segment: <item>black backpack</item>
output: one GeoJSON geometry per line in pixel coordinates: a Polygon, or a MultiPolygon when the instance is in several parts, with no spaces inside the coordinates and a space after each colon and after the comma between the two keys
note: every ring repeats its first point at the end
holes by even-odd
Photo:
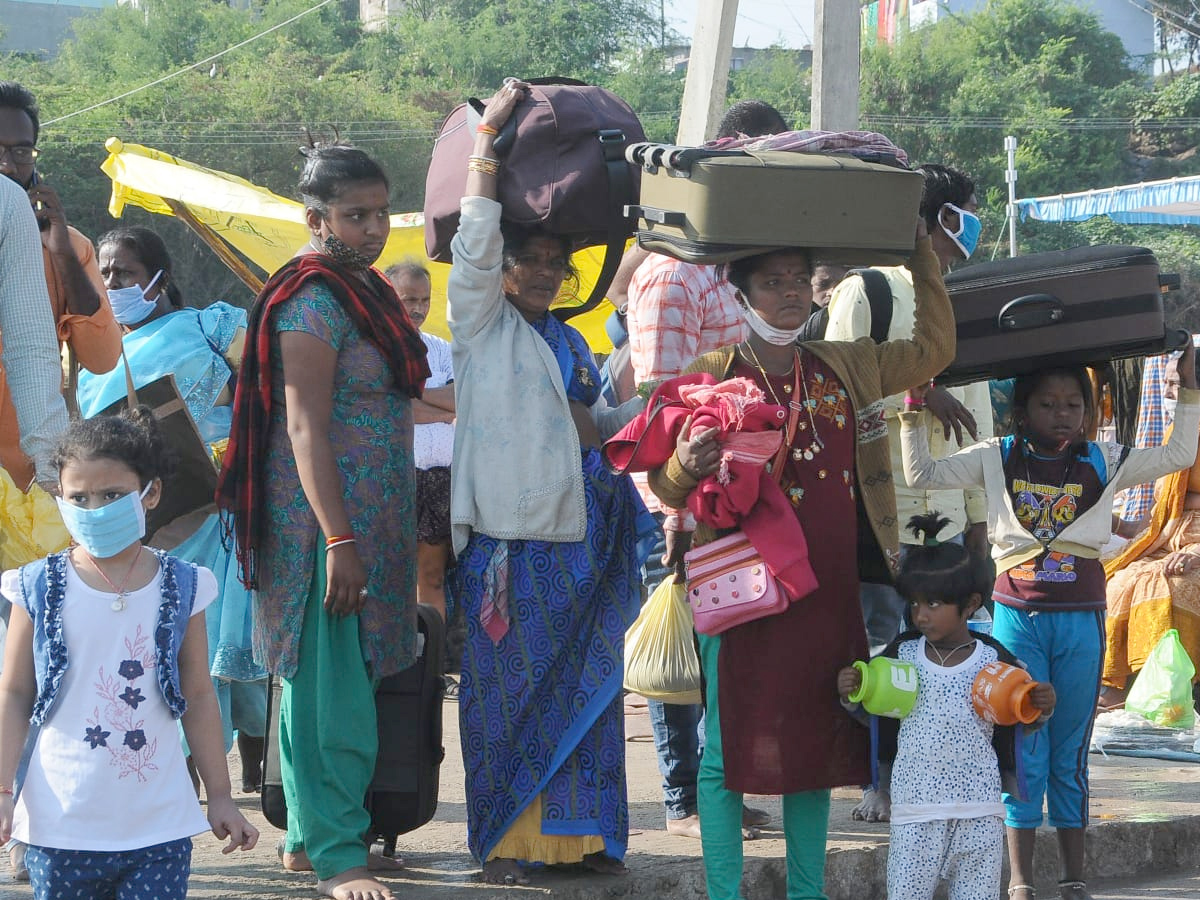
{"type": "MultiPolygon", "coordinates": [[[[846,276],[858,275],[863,281],[871,310],[871,338],[876,344],[886,342],[892,318],[892,293],[886,277],[880,271],[870,268],[852,269],[846,276]]],[[[829,320],[828,306],[819,308],[812,313],[798,339],[802,341],[824,340],[829,320]]]]}

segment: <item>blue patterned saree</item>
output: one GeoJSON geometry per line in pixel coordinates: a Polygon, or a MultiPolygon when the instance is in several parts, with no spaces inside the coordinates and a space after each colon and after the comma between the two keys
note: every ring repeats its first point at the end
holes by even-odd
{"type": "MultiPolygon", "coordinates": [[[[609,473],[596,449],[584,449],[581,460],[585,481],[587,532],[583,542],[503,541],[475,532],[459,558],[453,595],[464,606],[468,633],[460,689],[460,719],[467,784],[468,841],[472,854],[485,863],[518,816],[541,796],[541,833],[546,836],[595,836],[603,839],[604,852],[618,860],[624,857],[628,835],[622,695],[624,633],[637,615],[641,595],[636,544],[641,503],[629,478],[609,473]],[[505,599],[507,630],[495,641],[482,624],[482,605],[498,591],[505,599]]],[[[591,405],[599,395],[599,374],[581,335],[548,316],[534,326],[555,353],[569,398],[591,405]]]]}

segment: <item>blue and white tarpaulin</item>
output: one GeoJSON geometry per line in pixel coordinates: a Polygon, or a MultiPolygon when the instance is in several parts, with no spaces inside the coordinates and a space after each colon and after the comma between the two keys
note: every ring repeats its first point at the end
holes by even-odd
{"type": "Polygon", "coordinates": [[[1016,200],[1022,220],[1028,218],[1044,221],[1083,221],[1096,216],[1107,216],[1117,222],[1132,224],[1200,225],[1200,175],[1037,198],[1016,200]]]}

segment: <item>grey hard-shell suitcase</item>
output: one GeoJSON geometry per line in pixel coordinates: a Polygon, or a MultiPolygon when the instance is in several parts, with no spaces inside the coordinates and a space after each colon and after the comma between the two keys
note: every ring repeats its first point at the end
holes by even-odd
{"type": "MultiPolygon", "coordinates": [[[[393,856],[397,836],[414,830],[431,820],[437,808],[440,766],[445,754],[442,742],[442,724],[444,624],[439,614],[430,607],[418,606],[418,624],[421,648],[417,660],[411,667],[381,680],[376,691],[378,750],[375,771],[363,804],[371,814],[371,836],[384,839],[384,855],[393,856]]],[[[283,790],[279,754],[279,702],[283,686],[280,680],[272,677],[269,694],[268,727],[265,741],[261,805],[266,818],[272,825],[286,830],[288,812],[283,790]]]]}
{"type": "Polygon", "coordinates": [[[998,260],[968,267],[947,275],[945,282],[955,310],[957,347],[954,361],[937,382],[952,385],[992,378],[1010,378],[1048,366],[1097,365],[1116,359],[1154,355],[1177,349],[1186,342],[1188,333],[1166,327],[1162,294],[1179,285],[1178,276],[1160,274],[1158,262],[1151,250],[1136,246],[1096,245],[998,260]]]}
{"type": "Polygon", "coordinates": [[[714,264],[786,247],[810,248],[814,258],[853,265],[898,265],[911,255],[924,177],[897,162],[894,157],[806,153],[781,150],[712,150],[656,144],[633,144],[626,150],[627,158],[643,167],[639,204],[628,209],[644,223],[638,230],[638,243],[645,248],[691,263],[714,264]]]}

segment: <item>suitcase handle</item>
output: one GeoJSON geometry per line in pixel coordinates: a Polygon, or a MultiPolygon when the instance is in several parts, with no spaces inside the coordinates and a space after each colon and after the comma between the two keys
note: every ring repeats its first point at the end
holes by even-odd
{"type": "Polygon", "coordinates": [[[686,220],[685,214],[677,211],[669,211],[656,208],[637,205],[625,205],[624,212],[626,217],[641,218],[648,222],[671,227],[683,228],[686,220]]]}
{"type": "Polygon", "coordinates": [[[1000,311],[997,318],[998,326],[1001,331],[1014,331],[1049,326],[1062,322],[1066,316],[1066,311],[1060,300],[1052,295],[1042,293],[1019,297],[1005,304],[1000,311]]]}

